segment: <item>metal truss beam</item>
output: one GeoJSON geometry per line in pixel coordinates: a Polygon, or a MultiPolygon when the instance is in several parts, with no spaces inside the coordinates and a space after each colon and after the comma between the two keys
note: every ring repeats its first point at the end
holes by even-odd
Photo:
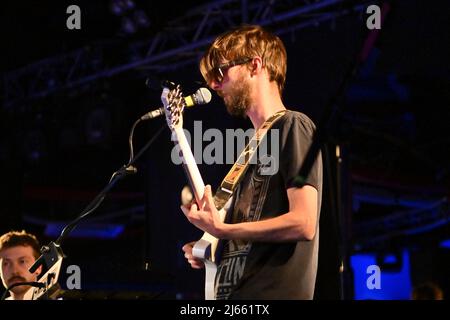
{"type": "Polygon", "coordinates": [[[259,24],[270,28],[279,35],[310,26],[315,26],[322,22],[353,13],[361,13],[367,6],[367,1],[327,0],[305,0],[301,1],[281,0],[262,0],[258,1],[238,0],[220,0],[194,8],[181,17],[169,22],[165,28],[150,40],[132,43],[125,48],[121,43],[82,48],[67,54],[46,59],[5,74],[3,81],[4,92],[3,97],[5,107],[10,108],[19,103],[47,96],[59,91],[87,84],[103,78],[111,77],[132,69],[141,69],[163,72],[167,72],[198,61],[203,48],[213,40],[217,35],[233,26],[243,23],[259,24]]]}
{"type": "Polygon", "coordinates": [[[375,247],[387,243],[391,240],[397,237],[414,235],[424,233],[443,226],[450,222],[449,200],[445,197],[432,202],[425,206],[422,205],[418,208],[402,211],[395,212],[379,218],[361,222],[355,224],[353,228],[355,232],[354,237],[355,247],[356,251],[365,248],[375,247]]]}

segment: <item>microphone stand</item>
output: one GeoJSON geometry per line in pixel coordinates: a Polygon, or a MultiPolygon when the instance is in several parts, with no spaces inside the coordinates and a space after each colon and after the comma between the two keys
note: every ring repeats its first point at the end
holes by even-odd
{"type": "MultiPolygon", "coordinates": [[[[103,189],[86,207],[79,216],[67,225],[62,231],[56,242],[51,242],[46,246],[42,246],[41,251],[41,255],[29,269],[29,273],[33,273],[41,266],[43,265],[50,270],[38,281],[40,282],[43,278],[48,283],[43,286],[47,288],[42,293],[42,289],[39,296],[41,296],[47,291],[48,284],[56,285],[59,275],[59,271],[64,255],[61,246],[61,244],[76,227],[81,220],[98,208],[108,192],[123,178],[137,172],[137,169],[133,166],[136,162],[153,143],[166,127],[164,124],[150,140],[149,140],[135,157],[131,157],[128,163],[115,172],[113,174],[108,184],[103,189]]],[[[132,127],[133,129],[142,119],[138,119],[132,127]]],[[[36,296],[32,293],[31,300],[36,296]]],[[[130,134],[131,139],[132,134],[130,134]]]]}
{"type": "MultiPolygon", "coordinates": [[[[305,157],[298,174],[294,180],[295,187],[300,188],[304,186],[309,173],[317,157],[320,150],[326,148],[326,144],[331,136],[331,129],[340,104],[352,78],[356,75],[360,65],[365,61],[374,45],[380,30],[375,29],[370,31],[357,57],[348,69],[342,81],[339,86],[336,94],[334,95],[326,106],[321,119],[313,136],[311,145],[305,157]]],[[[349,278],[343,273],[347,273],[349,268],[348,257],[348,250],[346,230],[347,224],[343,217],[342,207],[341,203],[342,193],[341,187],[342,183],[342,155],[339,146],[336,146],[336,177],[334,183],[336,190],[333,199],[335,203],[331,204],[332,211],[336,224],[339,246],[339,260],[340,290],[340,299],[347,299],[349,294],[344,291],[348,286],[345,280],[349,278]]],[[[384,2],[381,11],[381,21],[384,22],[386,14],[390,11],[390,2],[384,2]]]]}

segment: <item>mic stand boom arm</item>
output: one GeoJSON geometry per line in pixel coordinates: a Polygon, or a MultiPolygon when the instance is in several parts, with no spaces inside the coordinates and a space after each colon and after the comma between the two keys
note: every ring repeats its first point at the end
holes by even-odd
{"type": "MultiPolygon", "coordinates": [[[[370,30],[358,54],[351,64],[339,86],[336,94],[334,95],[326,106],[322,117],[312,138],[312,142],[303,162],[298,174],[294,180],[294,185],[299,188],[304,186],[309,173],[316,159],[321,148],[325,146],[330,136],[337,111],[344,95],[351,81],[356,74],[361,64],[365,61],[374,45],[380,31],[379,29],[370,30]]],[[[348,293],[344,289],[349,285],[344,281],[345,275],[343,274],[348,272],[348,248],[346,231],[344,225],[343,213],[341,208],[340,171],[342,159],[340,154],[337,154],[336,177],[334,184],[336,191],[332,201],[336,203],[331,204],[331,209],[335,220],[337,231],[339,246],[339,259],[340,264],[339,268],[340,280],[340,298],[344,299],[348,298],[348,293]]],[[[381,10],[381,21],[383,25],[386,16],[390,9],[390,3],[387,1],[383,3],[381,10]]]]}
{"type": "MultiPolygon", "coordinates": [[[[37,293],[41,298],[51,288],[56,286],[64,254],[61,248],[61,244],[65,239],[76,227],[81,220],[98,208],[108,192],[115,186],[117,182],[128,175],[136,173],[137,171],[133,165],[154,142],[166,127],[164,124],[149,141],[144,146],[136,156],[131,158],[128,163],[115,172],[112,176],[109,182],[105,187],[88,205],[79,216],[67,225],[63,230],[58,238],[55,242],[51,242],[46,246],[42,246],[41,251],[41,255],[29,269],[30,273],[33,273],[42,265],[49,269],[39,280],[40,283],[45,282],[45,288],[32,288],[28,290],[25,296],[29,300],[35,300],[37,293]]],[[[133,127],[141,121],[139,118],[133,127]]]]}

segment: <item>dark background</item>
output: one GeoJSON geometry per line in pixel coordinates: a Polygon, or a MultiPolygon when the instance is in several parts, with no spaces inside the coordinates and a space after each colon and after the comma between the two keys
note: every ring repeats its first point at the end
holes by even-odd
{"type": "MultiPolygon", "coordinates": [[[[321,248],[316,295],[318,299],[338,299],[340,290],[338,268],[340,251],[348,267],[351,255],[370,254],[378,257],[383,270],[395,269],[396,265],[383,264],[383,257],[408,250],[411,286],[433,280],[448,294],[449,249],[441,244],[449,238],[449,126],[450,78],[448,56],[449,4],[445,1],[404,1],[391,1],[388,14],[368,57],[358,69],[344,92],[333,121],[327,147],[324,205],[321,215],[321,248]],[[334,152],[336,144],[341,146],[343,163],[337,172],[334,152]]],[[[135,6],[119,16],[111,12],[114,1],[49,2],[7,1],[1,14],[2,50],[1,69],[3,77],[0,138],[1,186],[0,233],[22,228],[35,233],[43,244],[55,239],[62,226],[77,215],[107,183],[112,173],[128,161],[128,134],[133,122],[145,112],[160,106],[159,80],[168,79],[182,84],[186,94],[196,91],[201,77],[196,67],[200,52],[195,57],[179,54],[171,63],[187,62],[171,69],[161,62],[142,65],[66,88],[49,89],[41,97],[30,97],[27,93],[12,95],[6,84],[23,70],[31,70],[40,61],[52,61],[56,73],[62,70],[57,58],[81,48],[103,51],[102,62],[111,68],[131,59],[133,45],[150,40],[163,30],[182,33],[170,23],[198,6],[215,2],[197,1],[170,2],[135,1],[135,6]],[[150,24],[130,34],[122,30],[123,19],[142,9],[150,24]],[[66,6],[77,3],[81,9],[82,30],[66,29],[66,6]],[[153,81],[152,89],[144,84],[149,77],[153,81]]],[[[181,251],[182,244],[201,237],[201,232],[189,225],[179,208],[180,191],[186,182],[182,168],[171,163],[170,131],[166,129],[137,164],[138,174],[119,182],[96,212],[66,240],[63,249],[67,256],[64,264],[78,264],[82,271],[82,292],[95,297],[132,298],[202,298],[203,272],[189,270],[181,251]]],[[[349,10],[349,14],[288,32],[290,22],[267,25],[275,32],[279,31],[288,51],[288,69],[284,100],[288,108],[304,112],[318,124],[331,100],[369,35],[365,22],[368,14],[349,10]]],[[[201,120],[203,129],[250,128],[250,121],[229,117],[218,95],[213,94],[212,103],[185,112],[185,127],[193,133],[193,122],[201,120]]],[[[142,124],[136,129],[134,143],[136,153],[165,123],[163,118],[142,124]]],[[[216,188],[230,166],[201,164],[199,168],[205,181],[216,188]]],[[[44,69],[44,75],[31,72],[21,78],[21,85],[36,79],[47,79],[46,88],[51,88],[52,68],[44,69]]],[[[343,278],[345,298],[355,298],[353,275],[349,267],[343,278]]],[[[381,3],[376,1],[344,1],[338,6],[330,6],[329,12],[364,4],[381,3]]],[[[280,10],[295,10],[309,2],[279,1],[280,10]]],[[[227,9],[240,9],[240,2],[231,2],[227,9]]],[[[211,35],[226,31],[216,26],[211,35]]],[[[314,19],[313,14],[302,18],[314,19]]]]}

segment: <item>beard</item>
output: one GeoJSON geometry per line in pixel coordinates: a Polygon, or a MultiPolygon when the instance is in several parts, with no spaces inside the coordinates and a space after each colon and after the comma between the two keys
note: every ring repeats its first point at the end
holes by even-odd
{"type": "Polygon", "coordinates": [[[10,286],[16,283],[22,282],[26,282],[29,281],[25,278],[21,276],[14,276],[12,277],[7,281],[7,285],[10,286]]]}
{"type": "MultiPolygon", "coordinates": [[[[17,286],[10,290],[16,294],[22,294],[28,291],[31,287],[27,285],[19,285],[21,286],[17,286]]],[[[18,276],[11,278],[8,282],[8,287],[16,283],[31,281],[32,280],[27,280],[26,278],[19,276],[18,276]]]]}
{"type": "Polygon", "coordinates": [[[248,82],[244,79],[243,75],[238,81],[234,82],[230,88],[229,88],[227,96],[224,97],[224,102],[228,112],[230,115],[235,116],[246,117],[246,113],[248,110],[251,103],[250,96],[250,86],[248,82]]]}

